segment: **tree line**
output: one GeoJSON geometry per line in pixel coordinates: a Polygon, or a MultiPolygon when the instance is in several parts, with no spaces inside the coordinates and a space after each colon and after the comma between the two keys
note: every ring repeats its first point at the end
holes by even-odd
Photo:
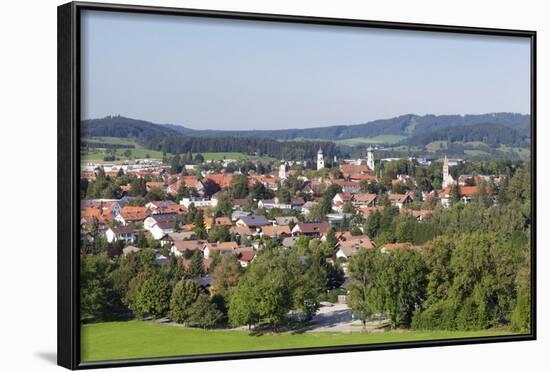
{"type": "Polygon", "coordinates": [[[154,150],[168,153],[179,154],[190,152],[193,153],[216,152],[238,152],[251,155],[272,157],[280,159],[307,160],[316,159],[317,152],[321,147],[325,157],[333,157],[338,154],[337,146],[332,142],[322,141],[296,141],[284,142],[270,139],[252,138],[228,137],[211,138],[207,137],[169,136],[171,137],[153,138],[144,142],[145,147],[154,150]]]}
{"type": "Polygon", "coordinates": [[[375,315],[386,315],[393,326],[410,327],[417,329],[476,330],[509,325],[514,331],[528,332],[531,323],[530,276],[531,248],[531,206],[530,173],[528,168],[519,168],[513,177],[505,179],[492,194],[480,192],[467,204],[457,200],[450,208],[437,207],[430,218],[422,223],[416,223],[411,217],[403,216],[394,208],[387,208],[368,217],[364,230],[382,247],[385,243],[410,242],[418,246],[414,249],[400,249],[393,251],[368,250],[352,257],[349,264],[349,274],[352,279],[350,289],[350,305],[356,316],[365,323],[375,315]]]}

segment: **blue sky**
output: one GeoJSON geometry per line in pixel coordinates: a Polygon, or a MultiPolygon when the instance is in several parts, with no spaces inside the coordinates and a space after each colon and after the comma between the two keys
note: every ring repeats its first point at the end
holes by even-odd
{"type": "Polygon", "coordinates": [[[493,112],[509,112],[530,113],[530,47],[528,39],[324,26],[136,14],[85,11],[82,20],[82,119],[95,118],[118,114],[159,123],[173,123],[199,129],[259,129],[302,128],[343,124],[353,124],[410,113],[421,114],[471,114],[493,112]]]}

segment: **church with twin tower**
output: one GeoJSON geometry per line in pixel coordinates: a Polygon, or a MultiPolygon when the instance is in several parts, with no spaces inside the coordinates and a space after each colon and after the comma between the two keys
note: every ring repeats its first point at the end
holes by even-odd
{"type": "MultiPolygon", "coordinates": [[[[367,166],[368,166],[370,170],[374,171],[374,157],[373,150],[374,150],[372,146],[368,146],[370,147],[367,150],[367,166]]],[[[318,152],[317,153],[317,170],[321,170],[321,169],[325,168],[325,163],[322,148],[319,148],[318,152]]],[[[361,163],[361,159],[358,159],[359,163],[358,162],[359,166],[361,163]]]]}

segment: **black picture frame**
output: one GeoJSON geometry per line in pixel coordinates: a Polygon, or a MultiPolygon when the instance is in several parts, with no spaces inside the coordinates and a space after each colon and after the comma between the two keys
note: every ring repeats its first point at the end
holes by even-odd
{"type": "Polygon", "coordinates": [[[81,369],[162,364],[173,363],[284,356],[409,348],[536,340],[537,331],[536,326],[536,267],[536,102],[536,32],[532,31],[393,22],[267,14],[112,4],[79,2],[71,2],[58,7],[58,206],[58,317],[57,348],[58,364],[69,369],[81,369]],[[533,217],[531,235],[531,282],[531,334],[442,340],[418,341],[363,345],[305,348],[286,350],[278,350],[137,359],[93,362],[80,362],[79,284],[79,181],[80,155],[79,151],[80,133],[79,127],[80,115],[80,17],[83,10],[205,17],[213,18],[265,21],[340,26],[346,26],[418,31],[429,31],[478,35],[509,36],[529,38],[531,43],[531,131],[532,197],[531,213],[533,217]]]}

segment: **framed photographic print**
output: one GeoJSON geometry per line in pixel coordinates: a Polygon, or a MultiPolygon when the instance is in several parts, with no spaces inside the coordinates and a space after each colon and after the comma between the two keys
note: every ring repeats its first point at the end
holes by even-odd
{"type": "Polygon", "coordinates": [[[536,33],[527,31],[90,3],[69,3],[58,7],[58,363],[72,369],[496,342],[536,339],[535,287],[536,165],[536,33]]]}

